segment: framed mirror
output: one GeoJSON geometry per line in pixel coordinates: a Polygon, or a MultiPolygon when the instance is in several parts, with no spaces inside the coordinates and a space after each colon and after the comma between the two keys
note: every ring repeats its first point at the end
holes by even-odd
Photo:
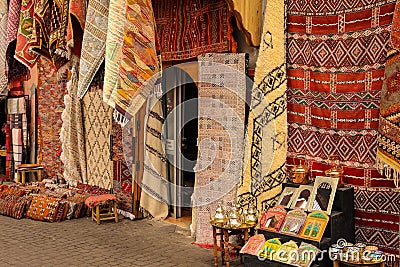
{"type": "Polygon", "coordinates": [[[311,185],[300,185],[300,186],[296,191],[294,197],[293,195],[293,200],[290,207],[293,209],[300,208],[298,209],[308,210],[309,201],[310,199],[313,188],[311,185]]]}
{"type": "Polygon", "coordinates": [[[300,234],[300,237],[303,238],[316,241],[319,242],[321,239],[323,235],[329,220],[329,217],[326,212],[322,211],[315,211],[311,213],[310,213],[307,218],[303,227],[300,234]]]}
{"type": "Polygon", "coordinates": [[[334,199],[338,183],[338,179],[334,179],[329,177],[317,176],[315,180],[313,190],[311,196],[308,210],[311,211],[320,210],[325,211],[329,215],[331,212],[334,199]]]}
{"type": "Polygon", "coordinates": [[[307,219],[307,215],[305,211],[301,209],[297,208],[297,209],[289,211],[286,216],[283,224],[279,232],[290,235],[298,236],[302,227],[307,219]]]}
{"type": "Polygon", "coordinates": [[[276,206],[271,208],[265,213],[262,216],[259,223],[260,229],[266,230],[274,232],[279,232],[281,226],[286,216],[286,210],[281,206],[276,206]]]}
{"type": "Polygon", "coordinates": [[[286,208],[289,208],[291,204],[298,189],[299,188],[293,187],[292,187],[286,186],[288,187],[285,187],[277,203],[277,205],[280,205],[286,208]]]}

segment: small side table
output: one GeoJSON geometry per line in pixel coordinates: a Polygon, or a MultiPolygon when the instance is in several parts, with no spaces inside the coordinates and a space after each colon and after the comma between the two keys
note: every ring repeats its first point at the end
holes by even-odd
{"type": "Polygon", "coordinates": [[[381,262],[372,262],[356,263],[345,261],[338,260],[334,260],[333,263],[333,267],[349,266],[354,267],[385,267],[385,263],[383,261],[381,262]],[[343,263],[342,265],[340,264],[343,263]]]}
{"type": "Polygon", "coordinates": [[[38,181],[42,181],[43,169],[44,169],[42,165],[38,164],[21,164],[16,167],[17,174],[17,182],[20,182],[25,183],[26,181],[26,173],[36,173],[37,175],[37,179],[38,181]]]}
{"type": "Polygon", "coordinates": [[[216,224],[211,223],[213,230],[214,252],[214,266],[217,267],[218,265],[218,252],[222,253],[221,254],[222,264],[224,264],[228,267],[230,266],[230,252],[233,250],[240,250],[244,244],[249,240],[250,230],[254,228],[254,226],[243,225],[243,226],[236,228],[231,228],[227,226],[223,226],[216,224]],[[239,243],[238,245],[230,243],[228,239],[232,236],[239,236],[239,243]],[[219,240],[219,246],[217,245],[219,240]]]}

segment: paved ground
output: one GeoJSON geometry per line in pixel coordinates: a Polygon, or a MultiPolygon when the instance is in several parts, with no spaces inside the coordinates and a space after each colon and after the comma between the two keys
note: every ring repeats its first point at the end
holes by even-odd
{"type": "MultiPolygon", "coordinates": [[[[193,239],[181,232],[179,227],[165,222],[155,222],[147,219],[131,221],[127,219],[122,220],[118,223],[107,221],[97,225],[88,218],[76,219],[59,223],[50,223],[34,221],[29,219],[18,220],[0,215],[0,266],[27,266],[31,267],[42,266],[159,266],[167,267],[172,266],[192,267],[213,266],[213,250],[201,248],[192,244],[193,239]]],[[[241,266],[237,257],[230,266],[241,266]]]]}

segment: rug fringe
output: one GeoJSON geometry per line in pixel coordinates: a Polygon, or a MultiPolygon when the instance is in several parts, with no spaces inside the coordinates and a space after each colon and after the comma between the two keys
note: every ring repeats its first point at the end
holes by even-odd
{"type": "Polygon", "coordinates": [[[129,120],[124,116],[116,110],[115,111],[114,109],[113,114],[114,121],[121,125],[121,127],[123,127],[127,124],[129,120]]]}

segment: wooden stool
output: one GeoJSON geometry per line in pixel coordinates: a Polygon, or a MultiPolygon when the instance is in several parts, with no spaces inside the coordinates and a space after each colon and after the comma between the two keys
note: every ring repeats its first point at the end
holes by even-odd
{"type": "Polygon", "coordinates": [[[26,181],[26,173],[36,173],[37,175],[37,181],[42,181],[43,167],[41,164],[21,164],[16,167],[17,174],[17,182],[25,183],[26,181]],[[22,176],[22,180],[21,178],[22,176]]]}
{"type": "Polygon", "coordinates": [[[104,194],[102,195],[92,196],[88,197],[85,201],[85,203],[88,207],[92,209],[92,220],[96,221],[98,225],[103,220],[115,220],[115,222],[118,222],[117,205],[117,199],[115,195],[111,194],[104,194]]]}

